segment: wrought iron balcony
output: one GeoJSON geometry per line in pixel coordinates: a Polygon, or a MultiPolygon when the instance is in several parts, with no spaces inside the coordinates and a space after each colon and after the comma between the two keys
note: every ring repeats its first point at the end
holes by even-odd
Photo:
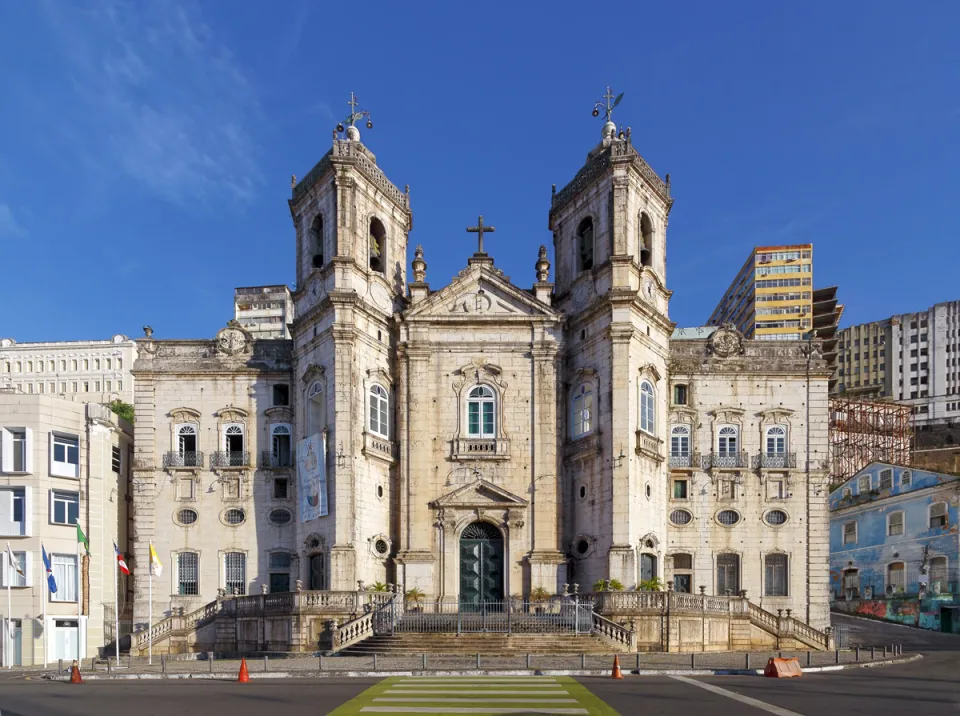
{"type": "Polygon", "coordinates": [[[700,464],[700,456],[696,453],[689,453],[685,454],[671,454],[669,457],[669,464],[670,468],[677,468],[681,469],[686,468],[697,468],[700,464]]]}
{"type": "Polygon", "coordinates": [[[797,457],[796,453],[762,453],[757,455],[753,456],[753,465],[754,469],[789,469],[796,468],[797,462],[797,457]]]}
{"type": "Polygon", "coordinates": [[[211,461],[211,467],[223,468],[228,467],[247,467],[250,463],[250,459],[249,452],[243,451],[217,451],[212,454],[211,461]]]}
{"type": "Polygon", "coordinates": [[[709,469],[716,468],[723,469],[740,469],[748,467],[749,461],[747,452],[712,452],[707,455],[702,456],[702,469],[709,469]]]}
{"type": "Polygon", "coordinates": [[[291,468],[295,463],[295,458],[292,452],[285,454],[275,454],[270,451],[261,451],[260,466],[263,468],[291,468]]]}
{"type": "Polygon", "coordinates": [[[204,457],[204,453],[195,451],[190,452],[168,451],[163,456],[163,468],[198,468],[203,467],[204,457]]]}

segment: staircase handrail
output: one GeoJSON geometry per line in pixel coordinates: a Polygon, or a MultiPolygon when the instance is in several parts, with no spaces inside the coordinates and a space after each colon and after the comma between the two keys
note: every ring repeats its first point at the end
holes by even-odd
{"type": "Polygon", "coordinates": [[[635,630],[624,627],[594,612],[592,616],[592,633],[616,644],[627,647],[631,652],[637,649],[637,636],[635,630]]]}

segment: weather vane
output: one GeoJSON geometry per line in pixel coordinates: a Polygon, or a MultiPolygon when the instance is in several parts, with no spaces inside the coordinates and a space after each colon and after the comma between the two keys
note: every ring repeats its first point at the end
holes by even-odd
{"type": "Polygon", "coordinates": [[[370,112],[365,110],[358,110],[359,100],[351,91],[351,98],[348,104],[351,108],[350,114],[340,123],[336,127],[337,132],[344,132],[346,127],[355,127],[356,121],[366,117],[366,128],[372,129],[373,125],[370,112]]]}
{"type": "Polygon", "coordinates": [[[613,109],[620,103],[624,95],[622,92],[618,95],[614,96],[612,89],[608,85],[606,92],[601,101],[596,102],[592,114],[595,118],[600,115],[602,109],[605,113],[605,120],[610,123],[613,109]],[[613,100],[612,105],[610,100],[613,100]]]}

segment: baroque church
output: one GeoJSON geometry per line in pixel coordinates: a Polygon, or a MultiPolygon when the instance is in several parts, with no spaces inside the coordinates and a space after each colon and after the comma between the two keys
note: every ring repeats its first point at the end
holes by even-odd
{"type": "MultiPolygon", "coordinates": [[[[544,246],[530,245],[532,284],[518,286],[503,274],[484,245],[483,217],[476,224],[477,248],[449,286],[430,287],[425,252],[408,244],[414,219],[409,194],[387,179],[356,125],[357,114],[335,133],[331,149],[293,189],[289,204],[296,240],[295,318],[291,340],[256,340],[234,321],[209,341],[141,338],[135,368],[136,449],[133,514],[135,560],[145,566],[150,542],[169,565],[170,592],[155,587],[154,618],[205,604],[220,595],[303,590],[357,591],[378,582],[418,590],[428,599],[495,601],[541,588],[555,594],[610,586],[749,596],[769,608],[788,607],[814,626],[829,624],[827,584],[827,368],[811,343],[747,341],[732,327],[677,330],[670,319],[666,269],[667,227],[673,201],[669,184],[650,167],[606,111],[601,137],[573,178],[550,198],[553,263],[544,246]]],[[[147,623],[146,568],[135,571],[135,622],[147,623]]]]}

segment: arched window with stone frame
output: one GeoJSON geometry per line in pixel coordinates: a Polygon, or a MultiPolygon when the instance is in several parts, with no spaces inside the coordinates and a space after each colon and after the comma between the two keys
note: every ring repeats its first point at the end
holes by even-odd
{"type": "Polygon", "coordinates": [[[225,456],[225,462],[220,466],[243,466],[248,464],[247,459],[245,425],[238,423],[226,424],[223,429],[223,452],[225,456]]]}
{"type": "Polygon", "coordinates": [[[293,454],[292,445],[292,427],[288,424],[273,424],[270,429],[271,439],[270,467],[291,467],[293,454]]]}
{"type": "Polygon", "coordinates": [[[200,459],[199,455],[198,446],[199,432],[197,424],[193,423],[176,425],[176,453],[177,461],[180,466],[189,467],[199,466],[200,459]]]}
{"type": "Polygon", "coordinates": [[[578,385],[573,392],[571,403],[571,435],[574,440],[589,434],[593,431],[594,423],[594,398],[592,386],[585,382],[578,385]]]}
{"type": "Polygon", "coordinates": [[[311,266],[314,268],[321,268],[325,262],[324,237],[324,223],[322,214],[318,214],[312,221],[309,233],[310,238],[309,243],[309,247],[311,258],[311,266]]]}
{"type": "Polygon", "coordinates": [[[387,390],[379,383],[375,383],[370,386],[368,394],[368,424],[370,432],[381,437],[389,439],[389,395],[387,390]]]}
{"type": "Polygon", "coordinates": [[[723,425],[719,427],[717,434],[717,452],[722,457],[734,457],[740,452],[739,430],[737,426],[731,425],[723,425]]]}
{"type": "Polygon", "coordinates": [[[646,212],[641,212],[638,220],[640,256],[640,265],[653,267],[654,235],[654,231],[652,222],[649,216],[646,212]]]}
{"type": "Polygon", "coordinates": [[[647,380],[641,380],[639,391],[640,414],[639,429],[653,436],[656,432],[656,415],[655,392],[654,388],[651,382],[647,380]]]}
{"type": "Polygon", "coordinates": [[[576,233],[576,241],[578,273],[592,269],[594,265],[595,247],[594,237],[595,231],[594,222],[592,217],[588,216],[582,220],[578,226],[576,233]]]}
{"type": "Polygon", "coordinates": [[[690,467],[692,458],[691,447],[691,429],[689,425],[683,424],[676,424],[671,427],[670,442],[670,467],[690,467]]]}
{"type": "Polygon", "coordinates": [[[326,394],[321,381],[317,380],[312,382],[307,390],[306,413],[307,435],[320,434],[326,427],[326,394]]]}
{"type": "Polygon", "coordinates": [[[387,257],[387,248],[386,244],[387,240],[385,228],[382,222],[376,216],[370,219],[368,249],[369,268],[374,271],[383,274],[385,273],[387,257]]]}
{"type": "Polygon", "coordinates": [[[467,413],[467,438],[497,438],[496,416],[497,412],[496,399],[496,394],[488,385],[478,385],[469,390],[466,403],[467,413]]]}

